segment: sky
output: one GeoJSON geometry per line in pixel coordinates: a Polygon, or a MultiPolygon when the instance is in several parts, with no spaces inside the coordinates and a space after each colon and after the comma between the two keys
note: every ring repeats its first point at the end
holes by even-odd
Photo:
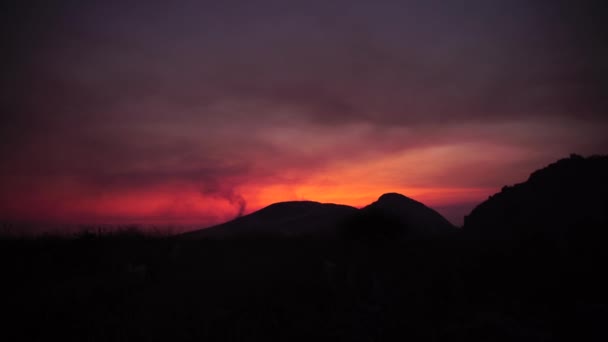
{"type": "Polygon", "coordinates": [[[530,0],[422,1],[318,1],[114,1],[20,1],[2,3],[1,109],[0,126],[0,222],[51,224],[142,224],[204,227],[234,218],[278,201],[307,200],[365,206],[387,192],[398,192],[429,205],[458,226],[473,207],[506,185],[522,182],[533,171],[570,154],[608,154],[608,27],[601,1],[530,0]]]}

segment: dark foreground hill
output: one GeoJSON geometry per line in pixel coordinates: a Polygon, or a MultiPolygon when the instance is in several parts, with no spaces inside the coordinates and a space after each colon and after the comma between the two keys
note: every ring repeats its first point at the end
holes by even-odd
{"type": "Polygon", "coordinates": [[[588,244],[596,242],[605,245],[608,241],[608,156],[594,156],[587,158],[573,155],[569,158],[560,160],[531,174],[526,182],[512,186],[505,186],[500,193],[494,195],[474,209],[465,219],[464,230],[468,233],[479,238],[499,241],[548,240],[563,246],[574,243],[583,243],[588,244]]]}

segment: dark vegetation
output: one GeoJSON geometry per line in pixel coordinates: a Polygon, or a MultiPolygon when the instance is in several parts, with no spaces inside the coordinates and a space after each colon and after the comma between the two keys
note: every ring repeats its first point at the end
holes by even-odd
{"type": "Polygon", "coordinates": [[[308,341],[313,340],[354,341],[410,340],[417,341],[608,341],[608,301],[606,273],[606,174],[582,171],[605,167],[608,158],[571,158],[548,166],[551,171],[535,173],[528,182],[502,191],[474,210],[461,231],[433,236],[412,236],[399,231],[402,222],[382,211],[363,212],[342,223],[339,236],[289,238],[269,235],[235,237],[228,239],[190,239],[144,235],[131,230],[122,234],[86,234],[75,238],[3,239],[0,243],[4,319],[2,335],[8,340],[135,341],[199,340],[204,341],[308,341]],[[545,177],[554,177],[566,191],[545,195],[556,185],[545,177]],[[579,198],[567,196],[576,192],[594,200],[578,208],[579,198]],[[515,203],[531,198],[538,199],[518,208],[515,203]],[[578,189],[571,182],[580,182],[590,188],[578,189]],[[562,215],[543,220],[540,215],[562,215]],[[587,180],[577,180],[583,173],[587,180]]]}

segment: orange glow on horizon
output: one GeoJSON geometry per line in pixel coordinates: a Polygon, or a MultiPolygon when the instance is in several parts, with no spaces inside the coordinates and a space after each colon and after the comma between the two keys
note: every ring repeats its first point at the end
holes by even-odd
{"type": "Polygon", "coordinates": [[[51,185],[35,193],[24,193],[22,198],[15,200],[13,206],[0,209],[17,217],[26,217],[48,222],[84,224],[133,224],[208,226],[234,219],[240,211],[238,200],[243,200],[246,204],[244,215],[277,202],[306,200],[363,207],[375,201],[386,192],[398,192],[437,210],[458,225],[469,208],[496,192],[498,188],[470,186],[484,171],[480,168],[466,169],[460,165],[473,165],[485,163],[476,159],[478,155],[509,155],[514,159],[519,151],[488,146],[481,154],[477,149],[465,144],[376,154],[346,160],[342,159],[308,170],[286,168],[279,179],[241,180],[229,190],[206,193],[196,182],[178,181],[141,188],[110,187],[106,189],[92,188],[76,184],[59,187],[51,185]],[[461,205],[466,206],[458,212],[454,211],[446,214],[443,209],[461,205]],[[462,184],[465,186],[454,186],[450,184],[462,184]],[[455,180],[447,176],[454,174],[455,180]]]}
{"type": "MultiPolygon", "coordinates": [[[[66,199],[61,202],[54,202],[50,199],[39,201],[28,209],[28,215],[57,223],[86,224],[129,224],[133,223],[149,225],[197,225],[204,226],[216,224],[235,218],[239,209],[225,198],[203,195],[196,189],[177,189],[173,191],[163,189],[124,193],[119,192],[97,197],[78,199],[66,199]]],[[[340,185],[332,186],[308,184],[309,185],[289,185],[251,186],[241,189],[241,194],[247,202],[245,215],[276,202],[309,200],[325,203],[332,203],[348,205],[360,208],[374,202],[382,194],[388,192],[397,192],[421,202],[430,207],[440,207],[461,202],[479,202],[495,191],[494,189],[476,188],[405,188],[401,189],[377,188],[367,185],[340,185]]]]}

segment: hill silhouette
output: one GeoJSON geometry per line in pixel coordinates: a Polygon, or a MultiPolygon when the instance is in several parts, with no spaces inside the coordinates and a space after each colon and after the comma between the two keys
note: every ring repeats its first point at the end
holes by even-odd
{"type": "Polygon", "coordinates": [[[398,193],[387,193],[380,196],[378,200],[363,208],[350,218],[346,225],[341,230],[346,236],[362,238],[369,237],[390,237],[413,238],[423,238],[436,236],[457,231],[455,227],[441,215],[432,209],[419,202],[398,193]]]}
{"type": "Polygon", "coordinates": [[[595,239],[605,240],[608,223],[608,156],[593,156],[586,158],[572,154],[569,158],[562,159],[542,169],[533,172],[527,181],[513,186],[506,186],[498,193],[479,205],[465,218],[464,229],[467,233],[480,238],[502,241],[541,240],[551,240],[559,244],[571,244],[586,239],[588,243],[595,239]]]}
{"type": "Polygon", "coordinates": [[[306,201],[281,202],[273,204],[253,213],[219,225],[183,234],[183,238],[234,238],[271,236],[294,237],[308,236],[321,237],[336,237],[340,236],[361,238],[394,237],[411,238],[430,237],[445,233],[454,231],[455,227],[437,212],[421,203],[398,193],[388,193],[380,196],[378,200],[361,209],[343,205],[322,203],[306,201]]]}
{"type": "Polygon", "coordinates": [[[322,203],[310,201],[292,201],[272,204],[255,212],[219,225],[183,234],[182,237],[189,238],[210,238],[255,237],[271,235],[287,237],[295,237],[313,235],[318,236],[335,235],[337,226],[350,215],[357,211],[356,208],[344,205],[322,203]]]}

